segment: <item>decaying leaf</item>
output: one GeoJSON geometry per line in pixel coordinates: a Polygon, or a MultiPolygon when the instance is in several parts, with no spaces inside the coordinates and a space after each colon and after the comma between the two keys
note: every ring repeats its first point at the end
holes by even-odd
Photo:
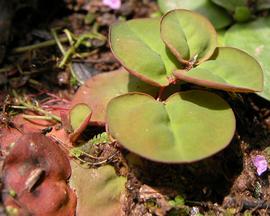
{"type": "MultiPolygon", "coordinates": [[[[2,149],[7,150],[24,134],[30,133],[33,132],[41,133],[45,129],[54,125],[50,122],[45,120],[37,119],[31,121],[27,119],[23,118],[23,114],[20,114],[16,116],[12,120],[15,125],[21,131],[19,131],[15,128],[0,128],[0,145],[2,149]]],[[[63,129],[65,128],[60,128],[52,127],[52,130],[48,135],[54,139],[54,140],[59,142],[68,146],[72,146],[72,144],[69,137],[67,132],[63,129]]]]}
{"type": "Polygon", "coordinates": [[[67,184],[67,180],[71,174],[71,170],[68,158],[58,145],[49,138],[38,133],[29,133],[20,137],[17,142],[13,146],[5,160],[3,168],[3,175],[4,189],[2,193],[5,206],[9,206],[17,209],[20,215],[68,215],[73,216],[76,206],[76,197],[74,193],[67,184]],[[13,197],[7,192],[12,190],[13,197]]]}

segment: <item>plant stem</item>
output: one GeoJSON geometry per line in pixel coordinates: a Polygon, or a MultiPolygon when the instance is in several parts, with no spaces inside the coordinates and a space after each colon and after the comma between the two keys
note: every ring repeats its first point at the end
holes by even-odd
{"type": "Polygon", "coordinates": [[[95,34],[87,33],[83,35],[78,38],[78,39],[73,46],[70,47],[64,55],[62,60],[59,65],[60,68],[63,68],[72,55],[76,53],[76,49],[80,46],[83,41],[89,38],[89,39],[93,39],[96,38],[100,39],[100,36],[96,36],[95,34]]]}
{"type": "Polygon", "coordinates": [[[29,79],[28,82],[34,85],[41,86],[43,85],[39,82],[33,79],[29,79]]]}
{"type": "Polygon", "coordinates": [[[19,103],[25,107],[30,110],[35,111],[44,115],[43,117],[48,117],[49,119],[47,120],[52,120],[52,119],[58,122],[61,122],[61,118],[46,111],[41,108],[30,103],[26,102],[19,97],[15,91],[13,91],[14,96],[18,99],[19,103]]]}
{"type": "Polygon", "coordinates": [[[0,73],[4,73],[9,71],[13,69],[15,69],[15,67],[13,66],[8,66],[0,69],[0,73]]]}
{"type": "Polygon", "coordinates": [[[49,116],[44,116],[30,115],[23,114],[23,118],[27,119],[31,119],[46,120],[51,120],[53,119],[49,116]]]}
{"type": "Polygon", "coordinates": [[[26,107],[31,110],[36,111],[39,113],[40,113],[48,117],[50,117],[50,119],[53,119],[59,122],[61,122],[61,118],[46,111],[38,107],[31,104],[27,103],[23,101],[20,101],[22,105],[26,107]]]}
{"type": "Polygon", "coordinates": [[[14,106],[10,106],[11,108],[16,109],[27,109],[27,107],[23,106],[18,106],[12,105],[14,106]]]}
{"type": "MultiPolygon", "coordinates": [[[[30,45],[19,47],[16,48],[12,50],[12,53],[16,54],[19,53],[30,51],[37,49],[44,48],[55,45],[56,44],[57,44],[56,40],[54,39],[50,40],[49,40],[36,44],[30,45]]],[[[68,40],[68,38],[66,37],[62,37],[58,39],[61,42],[67,42],[68,40]]]]}
{"type": "Polygon", "coordinates": [[[161,101],[163,92],[164,92],[165,87],[160,87],[160,89],[157,97],[157,101],[161,101]]]}
{"type": "MultiPolygon", "coordinates": [[[[57,34],[55,29],[51,29],[51,32],[58,47],[62,54],[63,55],[65,55],[66,52],[63,46],[62,45],[60,40],[57,34]]],[[[67,40],[68,42],[68,39],[67,40]]]]}

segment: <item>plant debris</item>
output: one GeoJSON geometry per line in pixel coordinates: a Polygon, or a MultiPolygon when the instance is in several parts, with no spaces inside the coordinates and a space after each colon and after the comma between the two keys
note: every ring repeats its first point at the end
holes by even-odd
{"type": "Polygon", "coordinates": [[[24,134],[15,144],[14,144],[4,162],[3,169],[3,178],[4,188],[2,193],[5,206],[8,206],[17,209],[19,215],[73,215],[76,207],[76,197],[74,193],[68,186],[67,181],[71,174],[71,170],[68,159],[61,148],[51,140],[43,135],[36,133],[24,134]]]}

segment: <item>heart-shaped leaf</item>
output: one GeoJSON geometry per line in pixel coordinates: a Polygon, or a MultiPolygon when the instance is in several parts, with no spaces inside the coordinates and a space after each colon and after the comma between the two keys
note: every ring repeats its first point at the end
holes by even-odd
{"type": "Polygon", "coordinates": [[[180,70],[174,72],[174,75],[181,80],[203,86],[218,89],[229,91],[238,92],[254,92],[263,90],[263,72],[259,64],[256,60],[246,53],[238,49],[233,48],[229,47],[221,47],[216,50],[215,54],[211,58],[211,59],[188,71],[180,70]]]}
{"type": "Polygon", "coordinates": [[[126,148],[139,155],[152,160],[168,163],[177,163],[190,162],[202,159],[211,155],[219,151],[228,145],[234,134],[235,126],[235,117],[229,105],[221,98],[215,94],[203,91],[194,90],[174,94],[164,102],[160,102],[148,95],[136,93],[131,93],[117,97],[111,100],[108,106],[107,113],[107,127],[110,135],[126,148]]]}
{"type": "Polygon", "coordinates": [[[214,51],[217,45],[217,36],[216,32],[214,28],[208,20],[204,17],[196,13],[187,10],[179,9],[168,12],[168,13],[163,16],[160,26],[161,30],[161,35],[162,39],[179,61],[187,64],[190,62],[194,62],[198,64],[210,58],[214,51]]]}
{"type": "Polygon", "coordinates": [[[270,17],[266,17],[264,18],[260,18],[254,21],[244,24],[236,24],[233,26],[226,32],[224,41],[226,45],[233,46],[244,50],[258,60],[261,65],[263,69],[264,75],[264,91],[258,94],[266,99],[270,100],[270,63],[269,59],[270,55],[270,46],[269,42],[270,30],[270,17]]]}
{"type": "Polygon", "coordinates": [[[136,77],[130,74],[124,69],[118,69],[120,70],[108,72],[97,75],[86,81],[84,85],[79,88],[74,97],[72,101],[72,105],[75,105],[79,103],[86,103],[92,110],[92,114],[90,124],[101,125],[105,125],[105,114],[107,105],[110,100],[115,97],[129,92],[135,92],[137,91],[146,93],[151,95],[155,97],[158,94],[159,88],[150,85],[142,81],[136,77]]]}
{"type": "Polygon", "coordinates": [[[158,0],[158,3],[160,8],[163,13],[166,13],[171,10],[178,9],[185,9],[194,11],[199,13],[203,15],[209,19],[216,29],[220,29],[225,27],[229,25],[230,24],[232,20],[227,12],[222,8],[212,3],[211,0],[194,0],[196,1],[188,0],[158,0]]]}
{"type": "Polygon", "coordinates": [[[72,175],[70,181],[71,186],[75,189],[78,198],[77,211],[77,215],[85,215],[98,216],[102,215],[111,216],[122,215],[120,199],[122,194],[124,193],[125,187],[126,177],[117,176],[113,167],[108,165],[95,169],[87,169],[83,168],[72,161],[71,163],[72,171],[72,175]]]}
{"type": "Polygon", "coordinates": [[[136,19],[126,22],[122,22],[112,25],[110,31],[110,41],[112,52],[125,68],[130,72],[141,79],[155,86],[166,86],[170,84],[170,80],[169,78],[172,74],[173,70],[177,68],[181,68],[181,65],[165,46],[160,37],[160,18],[149,18],[147,19],[136,19]]]}

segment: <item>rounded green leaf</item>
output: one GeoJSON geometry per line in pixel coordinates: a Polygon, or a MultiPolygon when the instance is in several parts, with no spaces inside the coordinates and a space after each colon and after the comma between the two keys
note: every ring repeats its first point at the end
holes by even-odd
{"type": "Polygon", "coordinates": [[[70,124],[73,130],[75,131],[79,129],[82,125],[84,123],[85,119],[89,118],[92,112],[90,108],[87,104],[79,103],[75,105],[71,108],[71,109],[69,113],[70,124]]]}
{"type": "Polygon", "coordinates": [[[145,19],[135,19],[130,21],[117,23],[111,26],[110,33],[110,43],[112,51],[115,56],[127,70],[134,75],[155,86],[165,86],[169,85],[170,81],[168,77],[172,75],[173,70],[181,67],[180,63],[176,59],[168,50],[160,37],[160,18],[149,18],[145,19]]]}
{"type": "Polygon", "coordinates": [[[100,215],[113,216],[120,215],[124,212],[122,212],[121,196],[125,193],[125,188],[126,178],[121,176],[117,176],[113,167],[109,165],[104,166],[96,169],[86,169],[79,165],[73,161],[71,161],[72,173],[70,180],[70,184],[72,188],[74,188],[78,198],[77,201],[77,208],[76,215],[81,215],[102,216],[100,215]]]}
{"type": "Polygon", "coordinates": [[[146,93],[156,97],[159,91],[159,88],[150,85],[142,81],[136,77],[130,74],[124,69],[120,69],[118,70],[99,74],[93,77],[86,81],[84,85],[82,85],[76,93],[72,101],[72,105],[80,103],[86,103],[92,109],[92,113],[91,120],[90,124],[99,125],[105,125],[105,114],[107,105],[110,100],[115,97],[126,93],[131,92],[137,91],[146,93]]]}
{"type": "Polygon", "coordinates": [[[234,15],[234,19],[238,22],[244,22],[248,21],[251,17],[252,14],[251,13],[250,9],[248,7],[244,6],[239,6],[241,7],[236,7],[234,15]]]}
{"type": "Polygon", "coordinates": [[[211,59],[188,71],[179,70],[174,72],[174,75],[179,79],[188,82],[207,87],[229,91],[238,92],[255,92],[263,90],[263,72],[258,62],[252,57],[246,53],[238,49],[229,47],[221,47],[216,50],[215,54],[211,58],[211,59]]]}
{"type": "Polygon", "coordinates": [[[158,0],[158,3],[160,8],[163,13],[166,13],[171,10],[178,9],[185,9],[194,11],[199,13],[203,15],[209,19],[216,29],[220,29],[225,27],[229,25],[230,24],[232,20],[229,15],[224,9],[219,7],[211,2],[211,0],[158,0]]]}
{"type": "Polygon", "coordinates": [[[235,118],[233,112],[227,103],[221,98],[215,94],[203,91],[194,90],[174,94],[164,102],[157,101],[149,95],[133,93],[120,96],[111,100],[108,106],[107,113],[107,127],[110,135],[126,148],[135,153],[151,160],[169,163],[176,163],[191,162],[205,158],[221,150],[228,145],[234,134],[235,128],[235,118]]]}
{"type": "Polygon", "coordinates": [[[237,24],[233,26],[226,32],[224,41],[226,45],[233,46],[242,49],[247,52],[251,55],[258,60],[263,69],[264,75],[264,91],[258,94],[266,99],[270,100],[270,60],[269,62],[270,54],[270,45],[269,41],[270,33],[270,17],[266,17],[264,18],[260,18],[252,22],[244,24],[237,24]]]}
{"type": "Polygon", "coordinates": [[[180,62],[186,63],[190,62],[194,62],[198,64],[210,58],[214,51],[217,45],[217,34],[214,28],[208,20],[204,17],[196,13],[187,10],[179,9],[171,11],[164,15],[161,21],[161,37],[165,43],[180,62]]]}
{"type": "MultiPolygon", "coordinates": [[[[69,118],[70,124],[67,126],[71,126],[71,127],[73,130],[69,137],[69,138],[71,142],[75,142],[80,136],[87,127],[89,123],[92,113],[92,111],[88,105],[84,103],[78,103],[74,105],[69,112],[69,118]]],[[[64,121],[63,121],[64,123],[66,122],[64,121]]]]}

